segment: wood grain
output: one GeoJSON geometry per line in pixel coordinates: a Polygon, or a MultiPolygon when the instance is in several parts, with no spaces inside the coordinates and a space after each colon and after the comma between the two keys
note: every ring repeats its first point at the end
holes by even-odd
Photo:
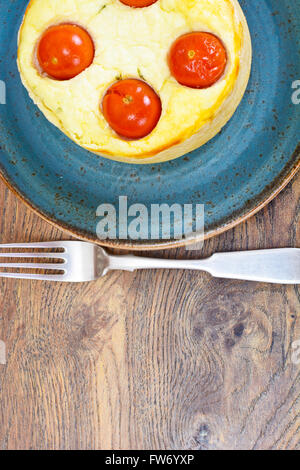
{"type": "MultiPolygon", "coordinates": [[[[282,286],[212,279],[209,275],[191,272],[143,272],[134,274],[115,272],[93,283],[78,285],[53,284],[6,280],[0,280],[0,339],[7,343],[7,365],[0,365],[0,449],[300,449],[299,382],[300,365],[293,364],[291,359],[293,342],[300,339],[300,286],[282,286]]],[[[274,202],[246,223],[206,243],[203,250],[196,252],[180,249],[156,254],[167,257],[203,257],[216,251],[294,246],[300,246],[300,174],[274,202]]],[[[0,188],[0,242],[53,240],[69,237],[41,220],[16,199],[1,183],[0,188]]]]}

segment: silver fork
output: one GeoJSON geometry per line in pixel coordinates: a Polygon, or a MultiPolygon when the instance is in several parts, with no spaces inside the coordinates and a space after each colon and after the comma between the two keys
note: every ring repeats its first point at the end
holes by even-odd
{"type": "Polygon", "coordinates": [[[105,250],[99,246],[91,243],[76,241],[60,241],[56,242],[5,244],[0,244],[0,259],[5,258],[14,261],[18,258],[25,262],[10,262],[0,263],[0,268],[8,268],[11,272],[0,272],[0,277],[52,281],[75,282],[85,282],[95,280],[104,275],[111,270],[117,270],[134,271],[140,269],[188,269],[206,271],[214,277],[265,282],[284,284],[300,284],[300,249],[292,248],[223,253],[217,253],[206,259],[198,260],[176,260],[141,257],[130,255],[113,256],[107,254],[105,250]],[[4,252],[5,249],[31,249],[32,251],[22,252],[4,252]],[[29,262],[30,259],[46,259],[48,263],[29,262]],[[43,274],[40,270],[55,271],[55,273],[43,274]],[[33,273],[25,272],[28,268],[37,271],[33,273]],[[43,249],[43,252],[37,252],[32,249],[43,249]],[[21,272],[13,272],[17,267],[21,272]]]}

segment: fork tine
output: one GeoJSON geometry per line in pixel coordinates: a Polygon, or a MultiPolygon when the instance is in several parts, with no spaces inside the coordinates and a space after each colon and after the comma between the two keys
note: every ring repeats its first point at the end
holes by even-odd
{"type": "Polygon", "coordinates": [[[24,269],[28,268],[35,269],[39,269],[58,270],[65,271],[65,263],[59,263],[61,264],[55,263],[49,263],[45,264],[39,263],[0,263],[0,268],[17,268],[24,269]]]}
{"type": "Polygon", "coordinates": [[[54,252],[48,253],[50,252],[38,253],[31,252],[25,253],[6,253],[0,252],[0,258],[44,258],[61,259],[65,259],[65,254],[63,253],[52,253],[54,252]]]}
{"type": "Polygon", "coordinates": [[[94,280],[99,277],[104,269],[101,263],[98,267],[98,256],[103,257],[103,264],[108,263],[108,256],[106,260],[104,251],[98,252],[95,245],[91,243],[73,240],[75,241],[64,241],[52,242],[0,244],[0,278],[29,279],[47,281],[80,282],[88,282],[94,280]],[[42,274],[45,269],[50,270],[51,274],[42,274]],[[14,272],[11,268],[18,268],[18,272],[14,272]],[[27,268],[36,270],[31,272],[26,271],[27,268]],[[58,271],[55,275],[51,270],[58,271]],[[45,251],[38,250],[43,247],[45,251]],[[61,249],[53,251],[54,248],[61,249]],[[16,248],[20,250],[11,250],[16,248]]]}
{"type": "Polygon", "coordinates": [[[65,279],[65,274],[47,275],[32,274],[26,273],[1,273],[0,271],[0,278],[7,278],[36,280],[47,281],[54,281],[63,282],[65,279]]]}
{"type": "Polygon", "coordinates": [[[65,249],[63,245],[64,242],[58,242],[54,241],[52,242],[46,242],[26,243],[18,243],[4,244],[0,244],[0,249],[5,248],[60,248],[65,249]]]}

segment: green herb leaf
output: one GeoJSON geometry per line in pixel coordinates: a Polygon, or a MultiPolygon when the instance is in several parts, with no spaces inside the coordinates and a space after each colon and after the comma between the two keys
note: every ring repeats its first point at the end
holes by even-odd
{"type": "Polygon", "coordinates": [[[140,69],[138,67],[137,71],[139,76],[142,80],[146,81],[140,69]]]}

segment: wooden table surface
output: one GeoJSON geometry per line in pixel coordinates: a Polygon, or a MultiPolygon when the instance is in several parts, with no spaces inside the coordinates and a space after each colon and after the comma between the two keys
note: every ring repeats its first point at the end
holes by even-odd
{"type": "MultiPolygon", "coordinates": [[[[234,449],[300,449],[299,380],[300,365],[293,358],[293,347],[300,338],[300,286],[285,286],[212,279],[209,275],[195,272],[143,271],[134,274],[115,272],[91,284],[69,285],[7,280],[0,280],[0,339],[7,344],[7,364],[0,366],[0,449],[234,449]]],[[[206,243],[203,250],[197,252],[181,249],[156,253],[161,256],[182,258],[207,256],[215,251],[300,246],[300,174],[267,208],[245,223],[206,243]]],[[[0,224],[1,242],[54,240],[69,237],[42,220],[23,205],[4,185],[0,182],[0,224]]]]}

